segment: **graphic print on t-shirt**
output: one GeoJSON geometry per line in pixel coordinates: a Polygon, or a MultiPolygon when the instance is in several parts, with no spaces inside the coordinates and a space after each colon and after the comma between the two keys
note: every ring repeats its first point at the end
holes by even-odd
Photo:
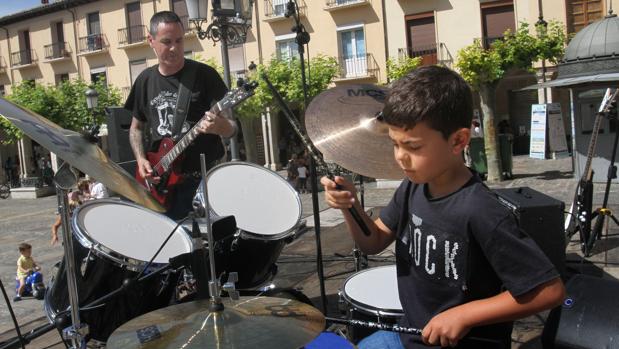
{"type": "Polygon", "coordinates": [[[150,105],[157,113],[159,125],[155,128],[160,136],[172,136],[172,127],[174,120],[174,112],[176,107],[177,93],[168,91],[161,91],[157,96],[150,101],[150,105]]]}
{"type": "Polygon", "coordinates": [[[463,282],[461,280],[464,270],[464,254],[462,250],[463,244],[455,235],[439,230],[436,226],[423,224],[423,219],[412,213],[406,230],[400,237],[401,241],[407,248],[410,259],[411,266],[415,269],[418,275],[436,281],[442,280],[453,284],[463,282]]]}

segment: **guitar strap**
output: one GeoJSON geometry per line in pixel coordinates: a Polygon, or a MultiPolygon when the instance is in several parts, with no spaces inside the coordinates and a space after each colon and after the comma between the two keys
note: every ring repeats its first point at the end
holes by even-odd
{"type": "Polygon", "coordinates": [[[184,70],[181,76],[179,86],[176,107],[174,113],[174,122],[172,126],[172,137],[176,142],[182,137],[182,127],[186,119],[191,99],[192,91],[195,82],[196,72],[196,64],[189,64],[186,60],[184,70]]]}

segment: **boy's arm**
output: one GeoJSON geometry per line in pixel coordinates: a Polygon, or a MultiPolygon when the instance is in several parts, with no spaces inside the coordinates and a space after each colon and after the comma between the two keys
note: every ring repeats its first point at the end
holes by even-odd
{"type": "Polygon", "coordinates": [[[528,292],[515,298],[507,291],[486,299],[477,300],[451,308],[435,316],[423,329],[422,337],[425,343],[435,345],[454,346],[471,328],[490,324],[516,320],[559,305],[565,297],[565,288],[560,278],[556,278],[540,285],[528,292]]]}
{"type": "Polygon", "coordinates": [[[325,188],[325,198],[327,202],[331,207],[341,209],[350,233],[360,249],[367,254],[376,254],[381,252],[394,241],[395,235],[379,218],[374,221],[365,213],[356,197],[356,191],[353,185],[341,177],[336,177],[336,182],[331,180],[326,177],[322,177],[321,183],[325,188]],[[348,210],[352,206],[359,214],[371,233],[369,236],[366,236],[348,210]],[[336,189],[336,183],[342,186],[342,189],[336,189]]]}

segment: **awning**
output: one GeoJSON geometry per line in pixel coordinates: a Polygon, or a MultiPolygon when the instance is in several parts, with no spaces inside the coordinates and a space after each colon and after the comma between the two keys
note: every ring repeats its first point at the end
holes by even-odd
{"type": "Polygon", "coordinates": [[[583,84],[589,83],[604,82],[619,81],[619,73],[610,73],[608,74],[602,74],[583,76],[567,78],[560,78],[542,83],[531,85],[521,89],[522,90],[533,90],[548,87],[566,87],[583,84]]]}

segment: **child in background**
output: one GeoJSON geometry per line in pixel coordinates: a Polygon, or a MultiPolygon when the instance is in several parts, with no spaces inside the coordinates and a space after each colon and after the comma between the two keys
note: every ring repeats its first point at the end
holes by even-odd
{"type": "Polygon", "coordinates": [[[20,257],[17,261],[17,278],[19,281],[19,286],[15,297],[14,302],[20,301],[25,287],[25,281],[27,276],[31,273],[40,269],[36,263],[31,256],[32,252],[32,246],[27,243],[21,243],[18,247],[20,253],[20,257]]]}

